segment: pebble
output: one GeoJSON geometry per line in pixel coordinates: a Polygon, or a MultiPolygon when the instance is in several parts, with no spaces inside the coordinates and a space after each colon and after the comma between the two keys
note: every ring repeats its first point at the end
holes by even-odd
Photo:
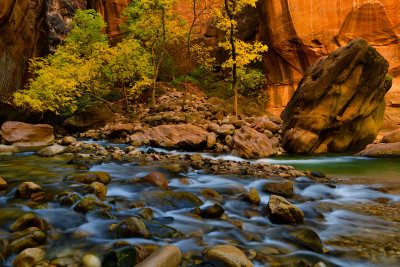
{"type": "Polygon", "coordinates": [[[96,256],[92,254],[86,254],[82,257],[81,262],[83,266],[84,267],[101,267],[101,263],[100,259],[96,256]]]}

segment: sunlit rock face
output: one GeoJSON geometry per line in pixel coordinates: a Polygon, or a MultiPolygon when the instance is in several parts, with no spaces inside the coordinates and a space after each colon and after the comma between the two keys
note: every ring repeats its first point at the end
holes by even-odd
{"type": "Polygon", "coordinates": [[[270,50],[264,57],[264,65],[271,85],[271,109],[276,108],[278,113],[286,105],[307,69],[319,57],[327,54],[346,44],[351,40],[357,38],[362,38],[377,49],[389,62],[389,71],[394,76],[393,88],[386,98],[387,107],[385,121],[387,127],[400,123],[400,119],[398,107],[400,99],[400,17],[398,13],[400,9],[400,1],[396,0],[343,0],[339,1],[325,0],[288,0],[278,1],[260,0],[258,4],[259,10],[261,39],[269,44],[270,50]]]}

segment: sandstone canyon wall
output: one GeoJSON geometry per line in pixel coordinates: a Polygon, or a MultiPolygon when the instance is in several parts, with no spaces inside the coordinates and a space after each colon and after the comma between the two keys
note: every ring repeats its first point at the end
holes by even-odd
{"type": "Polygon", "coordinates": [[[278,1],[270,0],[260,0],[258,4],[260,21],[260,38],[269,45],[270,50],[264,55],[264,65],[270,86],[271,94],[270,109],[279,113],[289,100],[308,67],[319,57],[327,54],[346,44],[351,40],[357,38],[363,38],[374,47],[387,59],[390,65],[389,73],[393,75],[393,87],[386,97],[385,128],[400,127],[400,0],[282,0],[278,1]]]}

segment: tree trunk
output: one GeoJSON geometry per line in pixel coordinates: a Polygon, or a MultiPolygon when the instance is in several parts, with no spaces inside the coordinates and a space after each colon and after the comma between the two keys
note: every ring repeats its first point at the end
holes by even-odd
{"type": "Polygon", "coordinates": [[[126,110],[128,110],[128,101],[126,89],[125,84],[123,86],[123,91],[125,99],[125,102],[126,110]]]}

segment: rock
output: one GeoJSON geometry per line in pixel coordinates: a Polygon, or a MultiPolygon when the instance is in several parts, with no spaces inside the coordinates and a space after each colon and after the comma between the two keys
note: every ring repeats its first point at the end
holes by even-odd
{"type": "Polygon", "coordinates": [[[0,156],[4,156],[13,155],[14,153],[18,153],[18,149],[16,147],[7,145],[0,145],[0,156]]]}
{"type": "Polygon", "coordinates": [[[265,209],[265,211],[272,223],[279,224],[295,224],[302,223],[304,219],[304,213],[299,209],[283,197],[275,195],[271,195],[268,203],[265,209]]]}
{"type": "Polygon", "coordinates": [[[69,118],[64,121],[63,126],[67,129],[73,131],[78,131],[82,132],[90,129],[94,129],[105,125],[113,120],[114,114],[108,105],[102,102],[94,102],[87,105],[75,112],[74,116],[69,118]]]}
{"type": "Polygon", "coordinates": [[[226,267],[226,265],[218,261],[214,260],[206,260],[202,262],[201,263],[188,266],[189,267],[226,267]]]}
{"type": "Polygon", "coordinates": [[[259,204],[261,200],[257,190],[256,188],[251,188],[249,192],[244,195],[244,200],[245,200],[253,204],[257,205],[259,204]]]}
{"type": "Polygon", "coordinates": [[[400,158],[400,142],[395,142],[397,143],[386,143],[372,144],[368,145],[365,149],[354,155],[359,156],[377,158],[400,158]]]}
{"type": "Polygon", "coordinates": [[[233,147],[233,143],[234,144],[232,135],[227,135],[224,140],[225,144],[229,147],[229,149],[233,147]]]}
{"type": "Polygon", "coordinates": [[[129,137],[132,145],[138,146],[148,144],[158,147],[177,148],[183,148],[198,149],[204,147],[206,143],[208,132],[201,128],[197,126],[190,124],[180,124],[176,125],[163,125],[151,128],[145,129],[143,132],[134,134],[129,137]]]}
{"type": "Polygon", "coordinates": [[[24,229],[28,227],[36,217],[36,215],[32,213],[27,213],[18,218],[10,227],[10,231],[13,232],[19,231],[24,229]]]}
{"type": "Polygon", "coordinates": [[[78,193],[72,192],[74,193],[68,193],[67,195],[60,197],[60,199],[59,200],[62,205],[71,206],[78,202],[81,199],[78,193]]]}
{"type": "Polygon", "coordinates": [[[264,192],[281,196],[286,197],[291,197],[293,194],[294,189],[293,188],[293,182],[289,180],[285,180],[282,182],[271,182],[264,184],[263,189],[264,192]]]}
{"type": "Polygon", "coordinates": [[[317,233],[316,233],[312,230],[308,228],[297,228],[289,233],[290,238],[300,245],[304,246],[313,251],[318,253],[322,253],[323,251],[322,247],[323,248],[321,240],[317,233]]]}
{"type": "Polygon", "coordinates": [[[168,189],[168,183],[165,178],[163,174],[159,172],[153,172],[148,174],[144,177],[142,179],[143,182],[152,184],[153,185],[162,189],[168,189]]]}
{"type": "Polygon", "coordinates": [[[54,141],[53,128],[52,126],[45,124],[30,124],[21,122],[13,121],[7,121],[1,126],[2,138],[6,143],[11,144],[16,147],[32,147],[43,146],[48,145],[54,141]]]}
{"type": "Polygon", "coordinates": [[[88,187],[89,191],[94,194],[95,194],[97,198],[101,201],[104,201],[105,198],[107,193],[107,188],[103,183],[97,182],[92,182],[88,187]]]}
{"type": "Polygon", "coordinates": [[[180,251],[178,247],[174,245],[169,245],[162,247],[157,250],[154,252],[144,260],[135,266],[136,267],[146,267],[150,266],[155,267],[177,267],[180,265],[182,256],[180,251]]]}
{"type": "Polygon", "coordinates": [[[76,143],[76,139],[73,137],[71,136],[67,136],[63,138],[61,142],[62,145],[70,145],[74,143],[76,143]]]}
{"type": "MultiPolygon", "coordinates": [[[[143,223],[144,221],[146,227],[150,233],[152,237],[167,238],[172,238],[177,232],[177,230],[175,228],[155,222],[147,220],[143,220],[143,223]]],[[[162,219],[166,219],[168,223],[169,222],[169,218],[173,218],[171,217],[162,218],[162,219]]]]}
{"type": "Polygon", "coordinates": [[[96,256],[92,254],[86,254],[82,257],[81,262],[83,267],[102,267],[100,259],[96,256]]]}
{"type": "Polygon", "coordinates": [[[6,189],[8,184],[7,183],[1,176],[0,179],[0,190],[2,190],[6,189]]]}
{"type": "Polygon", "coordinates": [[[173,191],[145,191],[141,193],[140,199],[149,206],[156,206],[163,211],[174,210],[185,208],[194,208],[203,204],[203,202],[195,195],[189,192],[173,191]]]}
{"type": "Polygon", "coordinates": [[[108,137],[113,138],[118,137],[123,133],[125,132],[126,133],[132,132],[134,129],[134,125],[132,124],[118,124],[110,127],[108,137]]]}
{"type": "Polygon", "coordinates": [[[18,198],[28,199],[31,198],[32,195],[39,192],[43,192],[43,191],[42,187],[32,182],[23,182],[17,189],[15,195],[18,198]]]}
{"type": "Polygon", "coordinates": [[[269,138],[263,134],[258,132],[255,130],[246,126],[242,126],[238,131],[237,129],[233,138],[234,142],[232,153],[237,156],[239,156],[247,159],[256,158],[262,158],[269,157],[276,154],[277,150],[272,144],[269,138]]]}
{"type": "Polygon", "coordinates": [[[213,148],[215,145],[217,141],[217,137],[215,133],[213,132],[212,132],[208,134],[206,138],[207,146],[209,148],[213,148]]]}
{"type": "Polygon", "coordinates": [[[311,176],[318,178],[322,178],[326,177],[325,173],[317,171],[313,171],[309,174],[311,174],[311,176]]]}
{"type": "Polygon", "coordinates": [[[110,176],[108,173],[104,172],[86,172],[86,173],[76,176],[72,177],[71,180],[82,183],[86,184],[90,184],[94,182],[99,182],[104,184],[108,184],[110,181],[110,176]]]}
{"type": "Polygon", "coordinates": [[[216,219],[220,218],[225,211],[220,205],[216,204],[200,209],[200,216],[203,218],[216,219]]]}
{"type": "Polygon", "coordinates": [[[135,246],[129,245],[128,246],[124,246],[119,248],[114,249],[106,253],[103,258],[102,267],[131,267],[135,265],[137,260],[137,254],[135,246]]]}
{"type": "Polygon", "coordinates": [[[208,124],[207,127],[207,131],[216,133],[220,127],[218,124],[212,122],[208,124]]]}
{"type": "Polygon", "coordinates": [[[35,266],[45,258],[45,251],[41,248],[27,248],[17,255],[17,257],[13,260],[12,265],[15,267],[31,267],[35,266]]]}
{"type": "Polygon", "coordinates": [[[235,131],[236,127],[231,124],[224,124],[222,125],[218,128],[217,133],[220,135],[226,136],[229,135],[233,135],[235,131]]]}
{"type": "Polygon", "coordinates": [[[400,129],[397,129],[397,130],[390,132],[383,137],[381,141],[381,143],[395,143],[400,142],[400,129]]]}
{"type": "Polygon", "coordinates": [[[55,144],[44,148],[37,152],[38,155],[43,156],[52,156],[60,154],[64,152],[65,151],[65,147],[57,144],[55,144]]]}
{"type": "Polygon", "coordinates": [[[210,188],[203,188],[200,193],[203,197],[209,198],[213,198],[222,199],[222,198],[219,193],[214,190],[210,188]]]}
{"type": "Polygon", "coordinates": [[[13,253],[17,253],[27,248],[30,248],[39,246],[46,242],[46,234],[38,229],[37,227],[31,227],[15,233],[15,238],[16,239],[12,238],[11,247],[11,249],[13,253]]]}
{"type": "Polygon", "coordinates": [[[127,218],[129,219],[124,220],[118,225],[117,230],[117,236],[120,238],[141,237],[145,238],[149,238],[150,234],[142,220],[138,218],[134,217],[127,218]]]}
{"type": "Polygon", "coordinates": [[[11,250],[10,245],[8,240],[4,238],[1,238],[0,241],[0,264],[2,264],[10,254],[11,252],[11,250]]]}
{"type": "Polygon", "coordinates": [[[253,264],[240,249],[230,245],[217,245],[204,253],[205,258],[210,259],[216,260],[222,263],[227,267],[251,267],[255,266],[253,264]]]}
{"type": "Polygon", "coordinates": [[[110,210],[112,207],[109,205],[101,202],[94,196],[87,196],[83,198],[74,206],[74,209],[75,211],[85,213],[96,210],[96,209],[105,210],[110,210]]]}
{"type": "Polygon", "coordinates": [[[391,79],[386,76],[389,66],[387,61],[363,39],[355,39],[345,47],[340,48],[326,57],[320,58],[306,72],[294,95],[281,115],[283,122],[282,127],[283,133],[282,144],[284,149],[290,153],[303,153],[314,154],[332,152],[342,152],[350,150],[359,150],[374,141],[382,125],[385,103],[384,98],[386,93],[391,87],[391,79]]]}

